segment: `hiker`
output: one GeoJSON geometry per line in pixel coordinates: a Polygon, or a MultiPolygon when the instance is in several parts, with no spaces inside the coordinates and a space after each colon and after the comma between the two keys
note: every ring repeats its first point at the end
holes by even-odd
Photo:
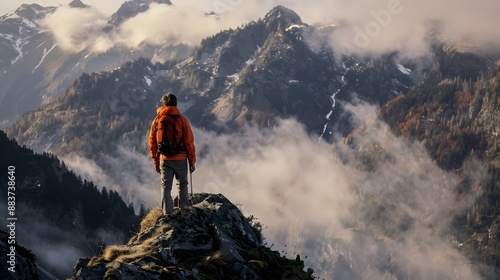
{"type": "Polygon", "coordinates": [[[171,214],[173,211],[173,202],[171,193],[174,174],[177,180],[179,188],[179,206],[181,209],[189,207],[188,176],[188,167],[187,163],[189,162],[189,170],[192,174],[195,170],[196,156],[195,152],[194,137],[189,122],[185,116],[181,115],[177,107],[177,98],[174,94],[166,93],[161,100],[164,106],[157,108],[157,115],[151,125],[149,139],[148,143],[151,157],[152,157],[156,171],[161,174],[161,201],[163,214],[171,214]]]}

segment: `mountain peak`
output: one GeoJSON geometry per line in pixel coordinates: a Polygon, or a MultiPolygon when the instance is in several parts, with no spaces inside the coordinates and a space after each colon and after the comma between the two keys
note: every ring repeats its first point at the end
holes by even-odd
{"type": "Polygon", "coordinates": [[[266,21],[277,21],[284,22],[288,24],[303,24],[303,23],[299,15],[294,11],[281,5],[277,5],[279,6],[274,7],[271,11],[267,13],[264,19],[266,21]]]}
{"type": "Polygon", "coordinates": [[[124,21],[129,18],[136,16],[136,15],[145,11],[149,8],[152,3],[164,4],[168,5],[172,5],[171,0],[128,0],[123,3],[117,11],[117,12],[112,15],[108,22],[108,27],[107,25],[104,29],[105,32],[108,32],[115,27],[119,25],[124,21]]]}
{"type": "Polygon", "coordinates": [[[45,17],[46,14],[54,9],[54,7],[43,7],[37,4],[22,4],[15,12],[19,17],[31,20],[41,19],[41,18],[45,17]]]}
{"type": "Polygon", "coordinates": [[[82,2],[83,1],[77,0],[73,0],[70,4],[69,2],[69,6],[73,8],[86,8],[91,7],[87,5],[82,2]]]}
{"type": "Polygon", "coordinates": [[[105,248],[102,256],[78,260],[73,279],[103,279],[105,275],[120,275],[124,279],[194,279],[278,279],[287,272],[296,279],[313,279],[311,271],[305,272],[298,256],[296,260],[290,260],[280,256],[278,252],[274,252],[262,245],[259,226],[251,224],[252,219],[244,217],[238,208],[221,194],[203,194],[195,194],[192,199],[193,206],[189,209],[179,209],[167,216],[161,214],[161,209],[155,209],[148,214],[141,223],[140,232],[129,240],[126,245],[113,245],[105,248]]]}
{"type": "Polygon", "coordinates": [[[152,1],[154,2],[162,4],[172,5],[171,1],[169,0],[154,0],[156,1],[152,1]]]}

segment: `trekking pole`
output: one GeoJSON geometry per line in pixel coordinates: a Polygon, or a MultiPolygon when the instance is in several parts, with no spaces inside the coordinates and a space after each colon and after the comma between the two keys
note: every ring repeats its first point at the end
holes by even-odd
{"type": "Polygon", "coordinates": [[[193,205],[193,184],[192,173],[194,172],[191,172],[191,165],[190,167],[190,171],[189,169],[190,175],[190,182],[191,192],[191,196],[190,203],[192,207],[193,205]]]}

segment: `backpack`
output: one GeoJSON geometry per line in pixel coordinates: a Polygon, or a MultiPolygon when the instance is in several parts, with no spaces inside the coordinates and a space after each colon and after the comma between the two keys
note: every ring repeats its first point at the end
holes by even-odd
{"type": "Polygon", "coordinates": [[[184,135],[182,127],[182,123],[179,122],[180,115],[163,115],[158,117],[156,134],[158,149],[158,153],[168,156],[172,156],[182,151],[185,151],[185,147],[183,144],[183,139],[184,135]]]}

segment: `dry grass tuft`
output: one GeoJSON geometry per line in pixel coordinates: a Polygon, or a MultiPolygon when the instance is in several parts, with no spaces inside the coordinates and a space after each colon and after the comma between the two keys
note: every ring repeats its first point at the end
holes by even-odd
{"type": "Polygon", "coordinates": [[[117,246],[113,245],[105,248],[103,254],[103,259],[108,262],[109,262],[115,259],[120,256],[129,254],[130,252],[130,247],[126,246],[117,246]]]}
{"type": "Polygon", "coordinates": [[[140,232],[142,232],[147,229],[153,226],[159,218],[163,215],[162,210],[161,208],[155,208],[148,213],[141,222],[140,225],[140,232]]]}
{"type": "Polygon", "coordinates": [[[122,263],[132,263],[143,257],[147,255],[151,257],[154,253],[155,252],[148,251],[144,251],[145,248],[139,248],[135,245],[134,250],[129,251],[129,254],[125,254],[118,256],[115,260],[122,263]]]}
{"type": "Polygon", "coordinates": [[[206,260],[210,260],[208,261],[213,262],[220,264],[218,265],[224,265],[226,263],[226,259],[220,250],[215,252],[206,260]]]}
{"type": "Polygon", "coordinates": [[[103,259],[102,257],[92,257],[90,261],[88,262],[87,266],[89,267],[93,267],[101,263],[103,259]]]}
{"type": "Polygon", "coordinates": [[[103,253],[102,259],[107,262],[112,263],[116,262],[127,263],[131,263],[137,260],[146,255],[151,255],[155,252],[145,251],[146,247],[142,246],[133,246],[114,245],[106,247],[103,253]]]}

